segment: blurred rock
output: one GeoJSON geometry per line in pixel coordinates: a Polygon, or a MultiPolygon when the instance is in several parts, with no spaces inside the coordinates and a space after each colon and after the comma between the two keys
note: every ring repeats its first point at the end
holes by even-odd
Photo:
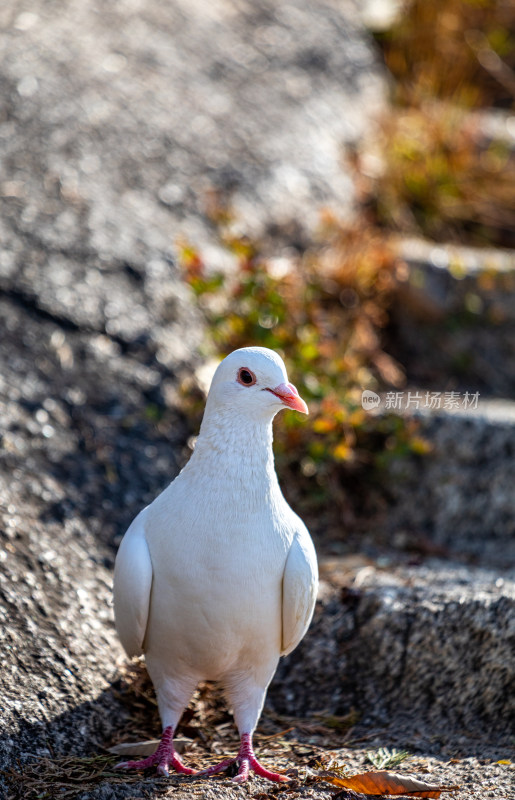
{"type": "Polygon", "coordinates": [[[399,262],[397,270],[398,283],[392,311],[392,319],[388,336],[388,349],[405,367],[409,382],[421,387],[444,391],[448,389],[479,390],[494,396],[513,397],[515,390],[515,362],[513,358],[515,347],[515,256],[513,251],[489,248],[474,248],[409,239],[398,241],[399,262]]]}
{"type": "Polygon", "coordinates": [[[390,537],[404,533],[413,540],[425,540],[455,558],[469,563],[481,564],[502,570],[515,568],[515,497],[512,489],[515,484],[515,404],[508,401],[490,401],[480,396],[477,409],[459,413],[437,413],[419,417],[420,433],[432,446],[432,452],[422,457],[413,457],[392,463],[386,485],[392,501],[384,523],[390,537]]]}
{"type": "Polygon", "coordinates": [[[412,300],[415,313],[420,306],[422,318],[442,320],[450,315],[465,311],[478,315],[485,314],[491,321],[506,322],[515,322],[515,308],[512,301],[515,290],[515,251],[491,248],[478,248],[430,242],[420,239],[400,239],[397,244],[399,257],[409,269],[399,271],[399,289],[404,289],[403,299],[412,300]],[[425,304],[427,308],[425,315],[422,308],[425,304]]]}
{"type": "Polygon", "coordinates": [[[359,713],[359,731],[371,725],[383,725],[396,732],[401,747],[411,740],[427,752],[439,752],[454,737],[462,737],[472,751],[487,733],[490,742],[506,741],[515,720],[515,703],[510,687],[515,679],[512,654],[515,646],[515,508],[512,488],[514,484],[515,403],[480,398],[477,409],[418,414],[419,434],[433,446],[428,455],[392,460],[384,487],[390,500],[384,516],[373,524],[382,527],[383,557],[322,561],[322,591],[313,626],[295,654],[282,663],[268,695],[274,709],[295,716],[310,714],[345,716],[353,709],[359,713]]]}
{"type": "MultiPolygon", "coordinates": [[[[138,280],[152,311],[152,291],[145,292],[148,260],[174,252],[179,238],[186,235],[196,244],[217,241],[205,214],[216,196],[231,197],[238,223],[251,232],[280,231],[297,243],[318,223],[319,208],[329,203],[343,213],[350,208],[353,189],[341,161],[343,141],[359,137],[383,98],[384,79],[351,0],[335,5],[328,0],[311,5],[302,0],[280,5],[268,0],[241,3],[138,0],[121,3],[31,3],[31,12],[21,11],[18,1],[6,0],[0,13],[4,33],[0,75],[3,103],[0,113],[1,199],[3,205],[4,281],[29,283],[42,265],[41,253],[46,253],[55,281],[50,294],[63,282],[59,307],[96,320],[102,309],[82,309],[76,293],[97,286],[96,296],[126,298],[128,277],[138,280]]],[[[135,327],[144,324],[141,309],[135,327]]]]}

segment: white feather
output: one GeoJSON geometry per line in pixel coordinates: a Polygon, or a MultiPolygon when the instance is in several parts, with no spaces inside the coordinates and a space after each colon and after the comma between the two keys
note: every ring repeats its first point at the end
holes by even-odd
{"type": "Polygon", "coordinates": [[[282,614],[283,626],[281,655],[285,656],[295,649],[305,634],[312,618],[318,587],[316,554],[310,536],[303,527],[295,538],[289,551],[283,577],[282,614]]]}
{"type": "Polygon", "coordinates": [[[114,607],[117,632],[124,648],[129,656],[140,655],[143,651],[148,619],[153,573],[149,550],[146,540],[144,522],[147,509],[144,509],[135,519],[129,528],[120,545],[115,562],[114,587],[114,607]]]}

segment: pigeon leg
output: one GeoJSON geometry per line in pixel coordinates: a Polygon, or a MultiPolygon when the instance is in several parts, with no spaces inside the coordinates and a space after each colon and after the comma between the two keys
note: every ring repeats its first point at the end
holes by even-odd
{"type": "Polygon", "coordinates": [[[244,783],[248,778],[250,768],[255,774],[276,782],[286,782],[290,779],[283,775],[265,769],[259,762],[255,756],[252,743],[252,737],[250,733],[244,733],[241,738],[240,749],[237,758],[239,765],[238,775],[231,780],[236,783],[244,783]]]}
{"type": "Polygon", "coordinates": [[[155,753],[142,760],[120,762],[114,767],[120,769],[143,770],[156,765],[158,774],[168,777],[170,764],[174,768],[176,772],[189,775],[196,774],[195,770],[185,766],[175,749],[173,743],[173,735],[174,731],[172,726],[167,726],[164,731],[159,745],[155,753]]]}
{"type": "Polygon", "coordinates": [[[248,779],[250,770],[253,770],[255,774],[276,782],[286,782],[290,779],[283,775],[265,769],[259,762],[255,756],[252,744],[252,735],[249,733],[244,733],[241,738],[240,748],[238,754],[235,758],[224,760],[218,764],[196,773],[197,777],[207,777],[216,774],[225,770],[230,766],[235,763],[239,764],[238,774],[231,780],[239,784],[243,783],[248,779]]]}

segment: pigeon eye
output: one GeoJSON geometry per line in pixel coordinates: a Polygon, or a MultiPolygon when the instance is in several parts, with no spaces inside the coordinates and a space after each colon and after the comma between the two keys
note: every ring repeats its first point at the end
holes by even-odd
{"type": "Polygon", "coordinates": [[[256,376],[249,370],[245,368],[241,368],[238,373],[237,379],[239,383],[245,386],[250,386],[256,384],[256,376]]]}

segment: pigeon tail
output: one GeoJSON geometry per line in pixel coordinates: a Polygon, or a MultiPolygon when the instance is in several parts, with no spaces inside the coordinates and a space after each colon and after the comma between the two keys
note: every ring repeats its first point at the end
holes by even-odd
{"type": "Polygon", "coordinates": [[[116,764],[114,769],[143,770],[157,765],[157,773],[168,778],[170,765],[174,768],[176,772],[189,775],[196,774],[195,770],[185,766],[175,749],[173,742],[173,735],[174,731],[172,726],[168,726],[164,731],[159,745],[156,752],[144,759],[134,761],[130,760],[116,764]]]}

